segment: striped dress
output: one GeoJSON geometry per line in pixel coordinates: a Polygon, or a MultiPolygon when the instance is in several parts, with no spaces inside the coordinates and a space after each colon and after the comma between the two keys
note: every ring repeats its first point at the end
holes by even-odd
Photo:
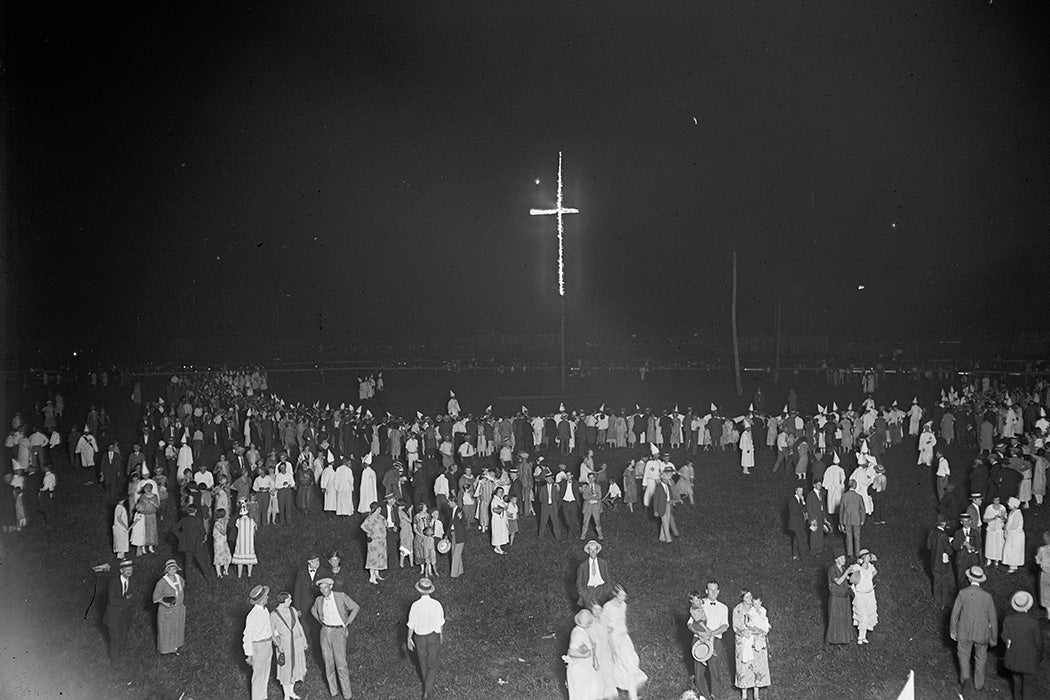
{"type": "Polygon", "coordinates": [[[247,515],[242,515],[237,522],[237,538],[234,551],[231,562],[238,565],[258,563],[255,550],[255,534],[257,526],[255,522],[247,515]]]}

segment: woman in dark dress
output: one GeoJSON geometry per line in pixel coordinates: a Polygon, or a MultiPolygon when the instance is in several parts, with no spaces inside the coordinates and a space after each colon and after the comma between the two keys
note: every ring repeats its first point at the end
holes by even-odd
{"type": "Polygon", "coordinates": [[[825,648],[834,644],[851,644],[854,640],[854,630],[852,618],[852,608],[850,596],[849,576],[854,568],[845,566],[846,554],[839,549],[835,554],[834,564],[828,569],[827,578],[829,593],[829,608],[828,625],[825,640],[825,648]]]}

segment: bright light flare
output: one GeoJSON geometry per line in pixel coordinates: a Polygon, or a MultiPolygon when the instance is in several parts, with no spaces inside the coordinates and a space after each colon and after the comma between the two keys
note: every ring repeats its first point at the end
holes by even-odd
{"type": "Polygon", "coordinates": [[[857,289],[860,290],[865,290],[865,285],[861,284],[862,285],[858,285],[857,289]]]}

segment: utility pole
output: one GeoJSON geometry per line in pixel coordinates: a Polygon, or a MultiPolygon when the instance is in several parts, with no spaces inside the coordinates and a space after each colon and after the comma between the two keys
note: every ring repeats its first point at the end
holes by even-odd
{"type": "Polygon", "coordinates": [[[735,376],[737,395],[742,397],[743,391],[741,375],[737,321],[737,257],[735,249],[732,254],[732,298],[731,317],[733,337],[733,345],[735,368],[735,376]]]}

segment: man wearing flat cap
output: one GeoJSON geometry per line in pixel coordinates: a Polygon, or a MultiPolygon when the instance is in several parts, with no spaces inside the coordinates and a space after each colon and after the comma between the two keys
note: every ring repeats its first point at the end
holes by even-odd
{"type": "Polygon", "coordinates": [[[352,697],[346,647],[349,626],[360,612],[360,606],[344,592],[333,590],[334,580],[326,577],[316,581],[321,594],[315,600],[311,609],[311,615],[320,625],[320,645],[330,694],[334,697],[338,695],[341,686],[343,698],[348,699],[352,697]]]}
{"type": "Polygon", "coordinates": [[[589,557],[577,567],[576,587],[578,594],[578,604],[581,608],[590,609],[594,604],[603,605],[608,598],[612,583],[607,560],[597,558],[603,546],[595,540],[589,540],[584,547],[584,551],[589,557]]]}
{"type": "Polygon", "coordinates": [[[109,639],[109,652],[111,663],[116,669],[122,665],[133,608],[133,604],[131,588],[131,579],[133,571],[133,563],[129,560],[122,560],[119,564],[119,575],[111,579],[108,586],[107,605],[103,617],[103,622],[107,628],[109,639]]]}
{"type": "Polygon", "coordinates": [[[964,572],[969,585],[960,589],[952,611],[950,621],[950,636],[957,644],[957,654],[960,667],[960,683],[963,694],[972,680],[974,688],[979,691],[984,687],[987,652],[989,646],[996,647],[998,636],[998,621],[995,605],[991,594],[979,586],[987,579],[982,567],[974,565],[964,572]],[[971,656],[973,661],[971,680],[971,656]]]}

